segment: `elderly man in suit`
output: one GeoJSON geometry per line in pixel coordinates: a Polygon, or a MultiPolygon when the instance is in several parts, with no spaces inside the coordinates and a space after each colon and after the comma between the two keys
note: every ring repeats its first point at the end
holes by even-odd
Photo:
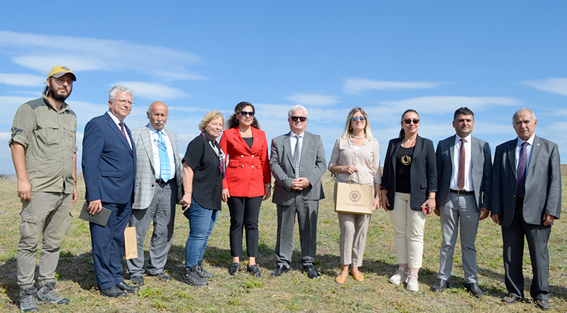
{"type": "Polygon", "coordinates": [[[182,198],[182,163],[179,157],[177,136],[164,127],[169,113],[167,105],[162,102],[153,102],[149,107],[147,114],[149,121],[147,125],[133,130],[132,135],[137,150],[135,196],[129,226],[136,227],[138,257],[127,261],[131,281],[139,285],[144,285],[143,273],[144,259],[144,241],[150,225],[153,220],[153,232],[149,251],[148,276],[155,276],[164,281],[172,280],[170,276],[164,273],[164,269],[172,242],[174,228],[175,206],[182,198]]]}
{"type": "Polygon", "coordinates": [[[483,293],[478,285],[475,241],[480,220],[486,219],[489,213],[492,168],[491,155],[489,144],[471,135],[474,127],[474,113],[466,107],[461,107],[455,111],[452,124],[456,131],[456,135],[451,136],[439,142],[436,151],[438,180],[437,207],[434,212],[441,218],[442,240],[440,251],[440,266],[436,281],[431,288],[434,292],[442,292],[448,287],[452,269],[453,257],[459,224],[463,266],[465,274],[465,288],[476,297],[482,297],[483,293]]]}
{"type": "Polygon", "coordinates": [[[90,214],[97,214],[104,208],[111,210],[106,226],[101,226],[90,222],[90,227],[95,274],[101,294],[110,297],[126,297],[128,293],[135,293],[140,287],[127,285],[122,278],[122,261],[124,253],[124,231],[131,215],[136,166],[136,152],[135,145],[129,128],[125,125],[124,120],[131,111],[133,103],[132,91],[124,86],[114,86],[109,93],[109,110],[104,114],[89,121],[85,127],[83,142],[82,168],[86,187],[86,199],[88,203],[88,210],[90,214]]]}
{"type": "Polygon", "coordinates": [[[320,137],[305,131],[308,119],[308,113],[304,106],[296,105],[288,111],[288,120],[291,131],[272,140],[271,148],[270,165],[272,173],[275,178],[275,184],[272,202],[277,204],[277,240],[276,247],[277,267],[270,275],[280,276],[291,269],[291,261],[293,246],[293,237],[296,213],[298,220],[302,255],[303,271],[312,279],[317,277],[318,275],[313,265],[316,253],[316,243],[317,219],[319,200],[325,198],[321,182],[321,178],[326,170],[325,152],[320,137]]]}
{"type": "Polygon", "coordinates": [[[519,299],[524,298],[524,280],[522,270],[524,235],[527,240],[531,259],[533,276],[530,293],[539,308],[546,311],[550,308],[549,302],[550,294],[548,283],[549,273],[549,258],[547,244],[551,231],[551,226],[554,220],[560,218],[561,202],[561,185],[560,158],[557,144],[534,135],[537,122],[534,112],[524,107],[513,114],[513,126],[518,136],[517,138],[499,145],[496,149],[494,161],[492,189],[492,220],[502,226],[505,274],[505,283],[509,294],[501,300],[507,304],[513,304],[519,299]]]}

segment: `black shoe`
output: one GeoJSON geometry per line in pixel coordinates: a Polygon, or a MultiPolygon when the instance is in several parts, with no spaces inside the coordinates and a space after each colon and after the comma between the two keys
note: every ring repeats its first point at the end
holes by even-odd
{"type": "Polygon", "coordinates": [[[162,272],[158,273],[154,273],[148,272],[147,276],[152,276],[156,277],[161,280],[166,281],[168,281],[172,279],[172,277],[162,272]]]}
{"type": "Polygon", "coordinates": [[[270,274],[273,276],[280,276],[285,273],[290,271],[290,268],[289,268],[284,265],[278,265],[275,270],[270,274]]]}
{"type": "Polygon", "coordinates": [[[192,286],[197,287],[202,287],[208,285],[208,281],[204,279],[197,273],[196,269],[196,265],[192,267],[194,268],[186,268],[186,273],[183,278],[184,282],[192,286]]]}
{"type": "Polygon", "coordinates": [[[121,290],[116,286],[113,286],[113,287],[106,289],[101,289],[100,292],[103,295],[109,297],[117,298],[122,297],[127,297],[127,293],[121,290]]]}
{"type": "Polygon", "coordinates": [[[131,276],[130,279],[131,282],[140,286],[143,286],[145,284],[144,279],[142,276],[131,276]]]}
{"type": "Polygon", "coordinates": [[[229,269],[229,274],[231,275],[235,275],[236,273],[241,271],[240,267],[240,263],[239,262],[236,262],[232,263],[230,268],[229,269]]]}
{"type": "Polygon", "coordinates": [[[134,293],[140,290],[140,287],[136,286],[132,286],[127,284],[123,282],[120,283],[115,286],[119,289],[128,293],[134,293]]]}
{"type": "Polygon", "coordinates": [[[544,311],[548,311],[550,308],[550,306],[548,300],[545,300],[537,299],[536,302],[537,307],[544,311]]]}
{"type": "Polygon", "coordinates": [[[312,279],[314,279],[318,277],[318,274],[315,269],[313,265],[311,264],[307,265],[304,265],[303,268],[303,272],[305,272],[307,273],[309,278],[312,279]]]}
{"type": "Polygon", "coordinates": [[[213,278],[214,276],[212,273],[205,271],[202,265],[203,261],[204,260],[202,260],[198,262],[198,264],[194,267],[196,267],[196,271],[198,275],[202,278],[213,278]]]}
{"type": "Polygon", "coordinates": [[[501,301],[508,305],[510,305],[514,304],[518,301],[518,297],[510,294],[504,297],[503,297],[501,301]]]}
{"type": "Polygon", "coordinates": [[[482,291],[479,287],[477,283],[468,283],[464,286],[467,291],[468,291],[474,296],[478,298],[480,298],[483,296],[483,292],[482,291]]]}
{"type": "Polygon", "coordinates": [[[251,265],[247,268],[247,272],[251,275],[257,277],[261,277],[261,273],[257,265],[251,265]]]}
{"type": "Polygon", "coordinates": [[[450,286],[448,280],[438,279],[437,279],[433,285],[431,287],[431,291],[436,292],[442,292],[446,290],[450,286]]]}

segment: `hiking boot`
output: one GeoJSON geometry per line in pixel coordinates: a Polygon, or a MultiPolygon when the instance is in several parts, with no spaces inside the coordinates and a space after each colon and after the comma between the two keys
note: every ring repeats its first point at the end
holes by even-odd
{"type": "Polygon", "coordinates": [[[196,267],[196,271],[198,275],[202,278],[213,278],[214,276],[213,274],[204,270],[202,265],[203,261],[204,260],[202,260],[198,262],[198,264],[194,267],[196,267]]]}
{"type": "Polygon", "coordinates": [[[196,269],[197,265],[196,265],[191,268],[185,268],[186,272],[183,278],[183,281],[188,284],[192,286],[198,287],[202,287],[208,285],[208,281],[204,279],[198,274],[196,269]]]}
{"type": "Polygon", "coordinates": [[[55,284],[54,282],[51,282],[38,289],[36,295],[36,299],[38,303],[48,303],[52,304],[65,305],[69,304],[69,299],[60,297],[53,291],[55,284]]]}
{"type": "Polygon", "coordinates": [[[23,312],[30,312],[39,311],[39,309],[37,305],[35,300],[36,296],[36,291],[34,287],[31,287],[26,289],[22,289],[20,292],[20,311],[23,312]]]}

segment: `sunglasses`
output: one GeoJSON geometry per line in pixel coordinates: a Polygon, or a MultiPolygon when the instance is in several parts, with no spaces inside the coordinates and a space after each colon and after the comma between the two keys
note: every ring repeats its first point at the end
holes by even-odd
{"type": "Polygon", "coordinates": [[[294,121],[298,121],[305,122],[307,119],[307,117],[299,116],[293,116],[290,118],[294,121]]]}
{"type": "Polygon", "coordinates": [[[240,111],[240,114],[243,116],[248,116],[253,117],[255,113],[252,111],[240,111]]]}
{"type": "Polygon", "coordinates": [[[417,124],[421,121],[418,119],[405,119],[404,122],[409,125],[412,121],[414,123],[412,124],[417,124]]]}
{"type": "Polygon", "coordinates": [[[353,117],[350,119],[354,122],[360,120],[360,121],[364,121],[367,119],[363,116],[359,117],[353,117]]]}

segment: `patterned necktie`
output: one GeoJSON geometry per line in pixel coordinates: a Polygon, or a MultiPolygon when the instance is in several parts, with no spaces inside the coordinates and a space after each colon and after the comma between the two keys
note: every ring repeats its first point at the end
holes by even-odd
{"type": "Polygon", "coordinates": [[[458,183],[457,185],[459,189],[460,190],[464,189],[465,183],[465,139],[462,138],[461,141],[460,153],[459,162],[458,179],[458,183]]]}
{"type": "Polygon", "coordinates": [[[159,135],[158,143],[158,147],[160,162],[160,178],[165,182],[167,182],[170,178],[170,162],[169,157],[167,151],[167,147],[164,140],[162,135],[162,131],[157,131],[158,137],[159,135]]]}
{"type": "Polygon", "coordinates": [[[523,142],[521,146],[518,164],[517,171],[517,191],[516,193],[518,197],[524,197],[525,193],[525,181],[526,177],[527,157],[527,148],[526,148],[528,144],[527,142],[523,142]]]}
{"type": "Polygon", "coordinates": [[[125,126],[124,122],[119,122],[119,125],[121,129],[121,131],[126,140],[129,143],[130,151],[131,156],[133,153],[125,131],[125,126]]]}
{"type": "Polygon", "coordinates": [[[293,155],[293,159],[295,172],[295,178],[298,178],[299,176],[300,156],[300,137],[296,135],[295,134],[296,140],[297,138],[296,142],[293,155]]]}

